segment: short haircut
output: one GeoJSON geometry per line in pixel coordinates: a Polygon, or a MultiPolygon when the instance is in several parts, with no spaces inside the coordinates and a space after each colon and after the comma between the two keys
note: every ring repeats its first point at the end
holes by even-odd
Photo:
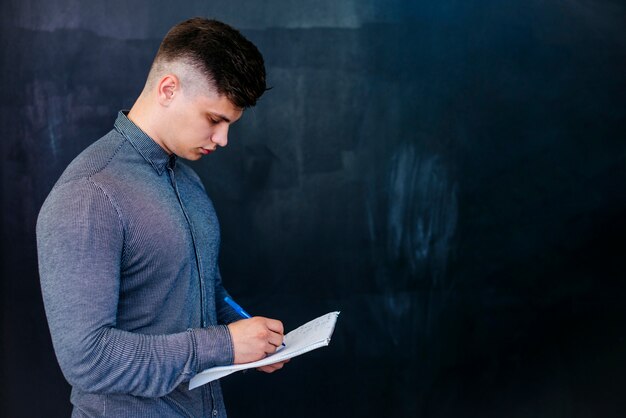
{"type": "Polygon", "coordinates": [[[152,66],[148,81],[157,76],[161,76],[161,72],[178,63],[191,67],[205,77],[210,87],[215,88],[218,94],[226,97],[234,105],[242,109],[254,106],[266,89],[266,76],[263,57],[256,46],[235,29],[225,23],[200,17],[196,17],[180,23],[171,28],[162,41],[152,66]]]}

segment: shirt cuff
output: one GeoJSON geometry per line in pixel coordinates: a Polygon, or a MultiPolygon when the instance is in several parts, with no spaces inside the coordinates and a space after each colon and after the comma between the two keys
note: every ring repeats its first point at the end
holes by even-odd
{"type": "Polygon", "coordinates": [[[226,325],[220,325],[207,328],[193,329],[192,334],[194,338],[197,363],[197,373],[211,367],[229,365],[233,364],[234,360],[234,352],[233,345],[229,329],[226,325]]]}

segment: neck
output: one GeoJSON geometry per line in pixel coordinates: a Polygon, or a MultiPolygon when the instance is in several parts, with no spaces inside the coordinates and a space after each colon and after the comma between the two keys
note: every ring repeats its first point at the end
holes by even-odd
{"type": "Polygon", "coordinates": [[[169,154],[173,154],[164,144],[159,133],[161,131],[160,126],[162,119],[159,114],[158,109],[154,109],[149,99],[145,97],[145,91],[138,98],[128,113],[127,117],[162,148],[169,154]]]}

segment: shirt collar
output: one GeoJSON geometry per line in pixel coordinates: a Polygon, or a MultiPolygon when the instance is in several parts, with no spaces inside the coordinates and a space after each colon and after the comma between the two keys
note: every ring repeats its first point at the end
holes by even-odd
{"type": "Polygon", "coordinates": [[[131,144],[154,169],[155,169],[160,176],[166,168],[168,164],[174,165],[176,157],[173,153],[171,157],[166,151],[127,117],[128,111],[122,111],[118,112],[118,116],[114,124],[115,129],[127,139],[131,144]]]}

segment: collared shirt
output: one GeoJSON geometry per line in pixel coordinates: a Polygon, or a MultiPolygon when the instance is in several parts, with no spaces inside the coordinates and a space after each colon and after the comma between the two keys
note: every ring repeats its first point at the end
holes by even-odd
{"type": "Polygon", "coordinates": [[[227,324],[241,318],[223,301],[227,294],[222,284],[217,262],[220,239],[217,216],[200,180],[193,170],[166,152],[120,111],[113,130],[86,149],[67,167],[47,198],[40,212],[37,225],[37,240],[42,293],[55,352],[64,375],[72,386],[73,416],[150,417],[186,416],[225,417],[222,394],[218,382],[188,391],[188,380],[210,366],[233,364],[233,347],[227,324]]]}

